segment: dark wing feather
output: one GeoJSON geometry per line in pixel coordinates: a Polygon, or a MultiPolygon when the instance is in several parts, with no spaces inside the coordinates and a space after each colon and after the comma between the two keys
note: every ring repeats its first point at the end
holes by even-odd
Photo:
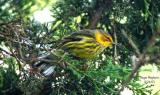
{"type": "Polygon", "coordinates": [[[59,41],[58,48],[62,48],[60,47],[63,46],[65,44],[69,42],[80,41],[84,38],[80,37],[81,36],[85,36],[93,38],[95,38],[94,31],[95,33],[95,31],[87,29],[84,30],[81,30],[77,32],[74,32],[70,35],[66,37],[64,37],[60,42],[59,41]]]}

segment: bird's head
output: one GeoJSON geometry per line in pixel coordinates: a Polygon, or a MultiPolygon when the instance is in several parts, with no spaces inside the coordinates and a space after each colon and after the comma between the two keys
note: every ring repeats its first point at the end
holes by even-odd
{"type": "Polygon", "coordinates": [[[106,32],[104,32],[100,30],[96,30],[95,35],[96,41],[100,44],[105,47],[108,47],[112,45],[113,44],[113,40],[111,36],[111,35],[106,32]]]}

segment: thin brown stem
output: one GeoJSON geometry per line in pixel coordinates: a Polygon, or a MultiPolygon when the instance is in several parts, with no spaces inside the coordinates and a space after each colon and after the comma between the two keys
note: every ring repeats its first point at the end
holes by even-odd
{"type": "Polygon", "coordinates": [[[127,38],[127,39],[129,43],[135,51],[138,56],[140,55],[140,52],[137,46],[133,41],[131,37],[127,35],[127,33],[123,30],[122,29],[122,33],[125,38],[127,38]]]}

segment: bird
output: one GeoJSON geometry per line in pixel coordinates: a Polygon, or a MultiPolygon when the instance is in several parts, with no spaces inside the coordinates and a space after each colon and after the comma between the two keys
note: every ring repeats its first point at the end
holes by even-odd
{"type": "Polygon", "coordinates": [[[58,45],[58,49],[61,49],[68,53],[77,58],[84,59],[92,59],[96,57],[98,55],[103,52],[103,50],[110,46],[112,46],[113,42],[112,36],[109,33],[102,30],[94,29],[95,30],[85,29],[83,30],[81,30],[77,32],[74,32],[66,37],[65,37],[59,42],[60,44],[58,45]]]}
{"type": "Polygon", "coordinates": [[[93,59],[101,53],[104,52],[102,51],[108,47],[112,46],[113,42],[112,36],[109,33],[102,30],[96,29],[93,30],[89,29],[85,29],[75,32],[72,33],[57,41],[56,45],[55,46],[56,49],[54,49],[53,53],[39,58],[44,60],[40,61],[36,62],[37,63],[32,66],[35,68],[39,68],[40,73],[45,76],[49,76],[53,74],[55,70],[55,66],[52,66],[56,64],[56,65],[60,63],[61,58],[60,56],[66,52],[70,55],[74,57],[76,59],[82,59],[91,60],[93,59]]]}

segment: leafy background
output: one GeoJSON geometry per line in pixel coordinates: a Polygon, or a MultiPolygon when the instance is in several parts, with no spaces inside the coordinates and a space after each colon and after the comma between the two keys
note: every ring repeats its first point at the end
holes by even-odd
{"type": "Polygon", "coordinates": [[[24,0],[1,0],[0,3],[0,53],[0,94],[3,95],[65,95],[63,94],[72,95],[119,95],[124,89],[129,89],[135,95],[159,95],[157,89],[157,92],[152,93],[152,84],[146,85],[139,82],[141,79],[139,71],[141,69],[148,64],[154,65],[159,71],[160,57],[160,0],[63,0],[55,1],[47,0],[43,1],[37,0],[28,1],[24,0]],[[54,62],[46,64],[52,65],[56,65],[55,71],[53,75],[48,77],[45,77],[37,73],[31,66],[39,56],[50,54],[53,49],[57,51],[55,47],[55,42],[73,32],[86,28],[89,29],[102,29],[109,32],[117,45],[114,45],[110,48],[108,48],[100,55],[96,59],[91,61],[85,60],[80,61],[65,55],[60,63],[59,62],[60,58],[55,55],[54,54],[52,59],[54,62]],[[33,18],[32,16],[35,11],[45,8],[45,7],[49,7],[52,13],[53,21],[46,23],[40,23],[33,18]],[[87,70],[83,70],[85,64],[92,64],[87,70]],[[63,65],[67,63],[67,67],[63,65]]]}

